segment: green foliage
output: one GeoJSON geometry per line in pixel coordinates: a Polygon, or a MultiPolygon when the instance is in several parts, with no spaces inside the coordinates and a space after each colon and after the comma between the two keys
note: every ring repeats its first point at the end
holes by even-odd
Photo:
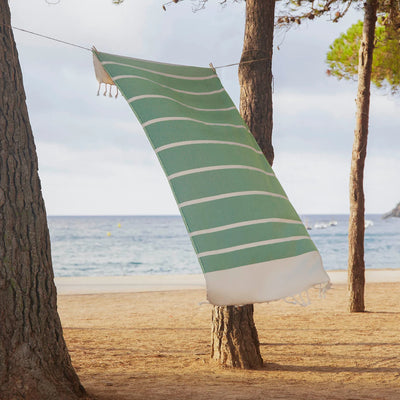
{"type": "MultiPolygon", "coordinates": [[[[395,31],[387,26],[383,26],[378,24],[375,31],[375,44],[371,80],[377,88],[389,88],[393,94],[400,89],[400,33],[395,31]]],[[[353,25],[330,45],[330,49],[327,55],[326,61],[329,67],[328,74],[339,79],[356,79],[358,72],[358,54],[361,41],[363,26],[363,22],[361,21],[353,25]]]]}

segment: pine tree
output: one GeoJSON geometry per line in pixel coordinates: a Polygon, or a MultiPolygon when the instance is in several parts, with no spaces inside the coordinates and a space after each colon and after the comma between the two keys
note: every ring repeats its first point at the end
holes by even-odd
{"type": "Polygon", "coordinates": [[[64,339],[56,302],[56,289],[54,284],[50,248],[50,242],[46,215],[38,173],[38,162],[26,104],[21,70],[11,26],[11,20],[8,0],[0,0],[0,306],[0,399],[5,400],[73,400],[85,397],[85,392],[72,366],[69,354],[64,339]]]}

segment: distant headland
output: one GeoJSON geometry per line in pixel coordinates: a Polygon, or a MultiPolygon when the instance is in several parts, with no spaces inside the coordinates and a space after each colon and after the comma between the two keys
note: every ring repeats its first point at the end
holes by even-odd
{"type": "Polygon", "coordinates": [[[396,207],[391,211],[383,215],[382,218],[384,219],[392,217],[399,217],[400,219],[400,203],[398,203],[396,207]]]}

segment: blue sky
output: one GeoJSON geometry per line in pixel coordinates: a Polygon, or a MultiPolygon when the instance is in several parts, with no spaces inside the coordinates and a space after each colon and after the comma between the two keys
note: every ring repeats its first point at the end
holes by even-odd
{"type": "MultiPolygon", "coordinates": [[[[116,100],[96,95],[97,89],[90,52],[33,36],[19,31],[14,31],[23,72],[27,101],[39,159],[39,169],[48,215],[102,215],[179,214],[164,175],[142,129],[122,97],[116,100]]],[[[348,179],[354,127],[356,82],[334,80],[326,75],[325,55],[331,42],[362,15],[352,11],[339,25],[323,20],[311,21],[286,33],[277,31],[274,49],[274,127],[273,140],[276,156],[273,168],[299,214],[326,213],[348,213],[348,179]]],[[[56,5],[50,5],[44,0],[14,0],[10,3],[13,25],[88,47],[94,45],[100,51],[153,60],[191,65],[207,66],[211,62],[216,66],[239,62],[243,42],[244,22],[244,2],[222,7],[212,0],[206,9],[193,13],[190,0],[171,6],[164,13],[161,0],[127,0],[120,6],[114,6],[110,0],[62,0],[56,5]]],[[[400,169],[399,99],[374,90],[372,96],[369,140],[365,184],[367,213],[383,213],[391,209],[400,199],[400,186],[397,182],[400,169]]],[[[240,98],[236,67],[217,70],[223,84],[237,105],[240,98]]]]}

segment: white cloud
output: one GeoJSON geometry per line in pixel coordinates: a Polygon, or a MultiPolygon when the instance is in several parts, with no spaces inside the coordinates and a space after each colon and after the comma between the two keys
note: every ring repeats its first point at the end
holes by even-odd
{"type": "Polygon", "coordinates": [[[350,166],[349,160],[342,156],[335,154],[319,154],[302,152],[300,153],[281,153],[277,155],[274,164],[274,169],[277,176],[296,210],[301,214],[323,214],[348,213],[348,179],[350,166]]]}
{"type": "Polygon", "coordinates": [[[396,117],[399,115],[400,107],[400,99],[397,97],[382,93],[379,91],[373,91],[371,98],[371,105],[370,105],[372,113],[381,116],[379,117],[390,118],[396,117]]]}
{"type": "Polygon", "coordinates": [[[365,185],[366,207],[369,212],[376,213],[383,213],[391,210],[400,200],[400,185],[398,184],[400,167],[400,151],[398,151],[396,156],[367,156],[365,171],[365,185]]]}
{"type": "Polygon", "coordinates": [[[285,90],[276,94],[274,101],[276,112],[280,114],[285,114],[286,117],[300,118],[305,114],[312,114],[314,119],[320,121],[319,118],[322,115],[329,115],[331,118],[346,119],[354,118],[356,106],[355,105],[355,92],[347,91],[343,91],[338,94],[333,94],[332,92],[324,93],[310,91],[308,93],[285,90]]]}
{"type": "MultiPolygon", "coordinates": [[[[141,128],[125,102],[96,97],[97,88],[90,52],[15,31],[27,95],[29,111],[39,155],[40,173],[49,214],[169,214],[178,212],[164,175],[141,128]]],[[[277,174],[300,213],[333,212],[348,212],[348,187],[349,160],[353,138],[356,89],[354,83],[340,82],[326,77],[324,57],[332,40],[359,17],[354,13],[337,25],[324,21],[314,21],[287,33],[279,51],[274,50],[274,138],[277,174]]],[[[193,14],[190,1],[170,6],[167,12],[162,11],[160,0],[127,0],[120,6],[113,5],[111,0],[63,0],[56,6],[48,5],[44,0],[10,1],[13,25],[88,47],[95,43],[99,50],[161,61],[206,66],[212,61],[215,66],[239,62],[243,39],[245,2],[233,3],[223,9],[217,2],[210,2],[204,11],[193,14]]],[[[384,212],[400,199],[400,194],[393,183],[399,166],[398,103],[389,97],[373,95],[366,176],[367,210],[371,212],[384,212]]],[[[236,67],[217,70],[223,84],[237,104],[239,91],[236,67]]]]}
{"type": "Polygon", "coordinates": [[[39,169],[47,211],[49,215],[99,215],[103,214],[124,215],[175,214],[179,213],[169,186],[156,157],[151,150],[145,151],[132,148],[125,149],[116,147],[98,150],[84,151],[71,150],[67,147],[56,144],[43,143],[38,147],[39,169]]]}
{"type": "MultiPolygon", "coordinates": [[[[332,214],[339,213],[344,214],[349,213],[349,181],[351,154],[346,157],[335,153],[331,154],[327,153],[320,154],[300,152],[302,153],[281,153],[275,158],[274,169],[281,183],[293,205],[300,214],[332,214]]],[[[397,183],[400,169],[400,158],[376,156],[367,156],[366,162],[364,188],[367,213],[383,213],[393,208],[400,198],[400,187],[397,183]]]]}

